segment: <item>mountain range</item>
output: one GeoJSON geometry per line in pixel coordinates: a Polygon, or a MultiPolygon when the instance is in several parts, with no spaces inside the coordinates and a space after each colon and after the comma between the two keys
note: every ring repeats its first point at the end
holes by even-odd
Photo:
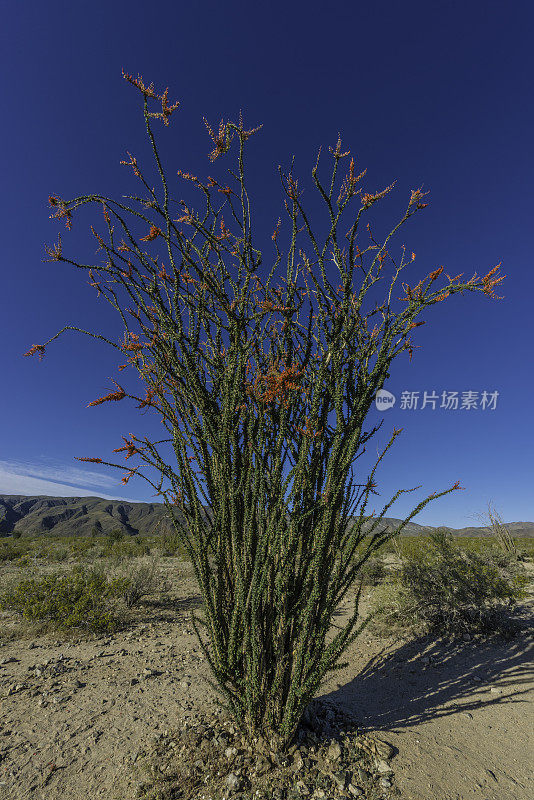
{"type": "MultiPolygon", "coordinates": [[[[161,503],[145,503],[103,499],[98,497],[63,497],[0,495],[0,537],[5,537],[17,532],[24,534],[52,534],[56,536],[87,536],[94,532],[98,534],[108,534],[117,529],[127,535],[141,534],[146,535],[172,533],[174,529],[167,515],[165,505],[161,503]]],[[[534,537],[534,522],[512,522],[505,525],[512,537],[534,537]]],[[[459,536],[489,536],[492,532],[483,526],[454,529],[447,526],[440,526],[459,536]]],[[[437,528],[430,526],[425,526],[410,522],[403,530],[402,535],[425,535],[437,528]]],[[[384,516],[381,526],[393,530],[402,520],[384,516]]],[[[176,512],[180,525],[185,522],[181,512],[176,512]]],[[[203,521],[210,519],[204,506],[203,521]]]]}

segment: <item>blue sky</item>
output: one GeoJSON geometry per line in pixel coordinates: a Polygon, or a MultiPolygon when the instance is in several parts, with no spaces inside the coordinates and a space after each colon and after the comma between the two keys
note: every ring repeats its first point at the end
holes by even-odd
{"type": "MultiPolygon", "coordinates": [[[[86,404],[113,389],[111,378],[127,381],[115,349],[70,330],[50,345],[43,360],[22,357],[33,344],[44,342],[66,324],[101,333],[117,341],[122,333],[118,316],[90,287],[87,273],[65,263],[47,263],[44,248],[62,238],[64,255],[82,263],[103,264],[89,226],[107,236],[100,208],[87,206],[75,213],[71,230],[50,217],[49,194],[68,199],[94,192],[114,199],[144,191],[130,168],[119,164],[132,153],[161,198],[160,184],[143,119],[141,94],[121,77],[123,69],[181,104],[166,127],[155,119],[153,128],[173,197],[202,213],[205,196],[177,175],[178,170],[239,188],[227,170],[238,171],[236,138],[228,154],[211,163],[212,143],[202,117],[217,131],[220,120],[238,122],[241,109],[246,130],[264,125],[245,145],[245,179],[251,202],[254,244],[264,257],[258,274],[265,280],[277,255],[270,237],[280,216],[279,248],[286,254],[292,234],[277,166],[288,174],[292,157],[304,208],[321,246],[330,230],[327,210],[310,176],[320,147],[319,179],[329,187],[334,162],[329,152],[341,134],[343,152],[350,150],[364,191],[378,192],[396,181],[393,190],[367,213],[358,238],[362,249],[370,243],[364,226],[369,221],[380,244],[404,215],[412,189],[422,187],[429,205],[406,222],[390,242],[389,251],[398,264],[404,245],[417,259],[401,274],[412,285],[442,264],[449,275],[482,276],[502,261],[499,301],[469,292],[428,309],[412,341],[420,348],[397,358],[385,387],[397,400],[390,410],[371,409],[369,423],[385,422],[353,469],[363,479],[396,428],[404,428],[377,471],[379,495],[368,510],[380,510],[399,488],[422,487],[401,497],[388,513],[403,518],[428,494],[446,490],[457,481],[465,488],[430,503],[414,521],[428,525],[471,526],[490,501],[506,521],[534,520],[532,472],[533,320],[531,307],[534,284],[529,235],[532,225],[533,56],[530,42],[534,12],[528,2],[341,2],[249,3],[93,2],[68,3],[51,0],[4,6],[0,53],[3,80],[2,303],[3,352],[0,403],[0,494],[96,495],[154,502],[153,489],[140,478],[122,486],[120,471],[74,460],[77,455],[119,460],[112,452],[130,432],[155,439],[161,435],[160,417],[139,412],[131,400],[88,408],[86,404]],[[440,408],[442,392],[458,392],[459,408],[440,408]],[[403,392],[419,392],[418,408],[403,408],[403,392]],[[437,408],[421,408],[424,392],[438,394],[437,408]],[[497,393],[495,407],[480,408],[482,392],[497,393]],[[461,408],[465,392],[476,392],[477,408],[461,408]]],[[[359,208],[355,199],[340,219],[340,238],[348,230],[359,208]]],[[[285,257],[271,285],[284,286],[285,257]]],[[[338,269],[329,261],[327,278],[337,287],[338,269]]],[[[303,232],[298,245],[311,254],[311,244],[303,232]]],[[[134,392],[140,388],[132,370],[127,385],[134,392]]],[[[350,158],[341,161],[339,186],[350,158]]]]}

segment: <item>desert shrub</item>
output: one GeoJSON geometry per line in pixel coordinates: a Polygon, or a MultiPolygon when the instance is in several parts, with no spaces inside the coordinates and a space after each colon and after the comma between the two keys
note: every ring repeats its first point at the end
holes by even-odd
{"type": "Polygon", "coordinates": [[[124,532],[119,529],[120,528],[115,528],[108,534],[108,538],[113,542],[123,541],[124,537],[124,532]]]}
{"type": "Polygon", "coordinates": [[[521,563],[528,562],[530,559],[529,551],[525,548],[518,545],[518,540],[514,540],[514,544],[513,548],[506,548],[497,540],[494,539],[489,541],[488,546],[494,555],[496,562],[505,564],[510,563],[521,563]]]}
{"type": "Polygon", "coordinates": [[[142,539],[138,540],[136,539],[128,542],[127,554],[130,558],[142,556],[150,555],[151,549],[149,545],[142,539]]]}
{"type": "Polygon", "coordinates": [[[146,541],[140,539],[140,540],[135,543],[135,549],[132,553],[136,556],[143,556],[151,554],[151,548],[146,541]]]}
{"type": "Polygon", "coordinates": [[[39,578],[24,578],[16,583],[0,596],[0,607],[15,611],[31,622],[44,622],[54,629],[84,628],[93,631],[109,631],[114,629],[117,623],[109,602],[111,598],[120,596],[124,588],[123,582],[119,580],[108,581],[102,573],[96,570],[87,570],[77,565],[70,573],[62,572],[55,572],[39,578]]]}
{"type": "Polygon", "coordinates": [[[14,541],[10,538],[0,542],[0,562],[5,561],[13,561],[20,558],[26,550],[26,546],[17,540],[14,541]]]}
{"type": "Polygon", "coordinates": [[[102,542],[98,550],[100,556],[106,557],[110,557],[114,555],[119,555],[117,546],[119,543],[112,540],[107,536],[102,542]]]}
{"type": "Polygon", "coordinates": [[[429,536],[429,547],[410,548],[411,552],[403,554],[401,567],[377,592],[375,625],[406,628],[416,627],[425,629],[429,632],[438,630],[445,635],[459,635],[463,633],[502,631],[508,626],[505,610],[526,596],[525,588],[529,580],[518,560],[490,551],[464,551],[454,540],[450,533],[439,530],[429,536]]]}
{"type": "Polygon", "coordinates": [[[517,541],[520,546],[520,551],[525,561],[530,561],[534,560],[534,539],[524,538],[518,538],[517,541]]]}
{"type": "Polygon", "coordinates": [[[129,559],[139,556],[150,554],[150,548],[143,542],[139,542],[128,538],[127,540],[115,542],[109,551],[109,555],[114,557],[118,560],[129,559]]]}
{"type": "Polygon", "coordinates": [[[359,577],[364,579],[363,580],[364,585],[375,586],[383,580],[386,575],[386,569],[384,561],[381,556],[371,556],[363,566],[359,577]]]}
{"type": "Polygon", "coordinates": [[[19,566],[23,566],[39,558],[45,557],[48,549],[46,545],[39,536],[38,539],[26,537],[14,539],[10,537],[3,540],[0,539],[0,562],[14,562],[19,566]]]}
{"type": "Polygon", "coordinates": [[[68,559],[70,552],[69,548],[63,544],[50,548],[46,556],[47,560],[51,562],[62,562],[68,559]]]}
{"type": "Polygon", "coordinates": [[[149,564],[144,564],[133,567],[129,566],[121,570],[119,574],[121,580],[123,581],[121,595],[127,607],[131,608],[138,604],[142,598],[157,591],[164,592],[168,591],[168,585],[164,582],[160,573],[157,568],[156,560],[153,557],[149,564]]]}
{"type": "Polygon", "coordinates": [[[96,542],[95,542],[90,550],[85,553],[83,557],[83,561],[88,563],[92,563],[99,560],[100,558],[104,557],[104,546],[96,542]]]}
{"type": "Polygon", "coordinates": [[[181,554],[181,544],[179,536],[175,531],[171,533],[165,533],[162,538],[160,543],[161,555],[165,557],[169,557],[181,554]]]}
{"type": "Polygon", "coordinates": [[[48,551],[47,543],[40,539],[38,540],[30,540],[23,556],[19,559],[19,563],[29,562],[30,560],[34,563],[39,559],[47,559],[48,551]]]}
{"type": "Polygon", "coordinates": [[[415,536],[398,536],[390,543],[392,550],[392,554],[402,561],[405,559],[411,560],[413,558],[417,559],[421,554],[427,551],[432,542],[430,534],[422,534],[415,536]]]}
{"type": "Polygon", "coordinates": [[[395,549],[394,544],[392,541],[388,541],[381,547],[381,551],[383,555],[391,554],[391,555],[395,554],[395,549]]]}
{"type": "Polygon", "coordinates": [[[529,560],[529,553],[519,546],[519,539],[513,536],[501,517],[491,503],[488,503],[488,510],[487,515],[479,515],[485,524],[486,531],[491,534],[491,541],[501,551],[514,556],[517,561],[525,561],[529,560]]]}
{"type": "Polygon", "coordinates": [[[27,551],[21,555],[15,562],[18,566],[24,567],[28,565],[35,560],[30,551],[27,551]]]}
{"type": "Polygon", "coordinates": [[[91,538],[85,537],[81,538],[75,538],[69,543],[69,547],[71,554],[75,557],[82,556],[92,549],[94,544],[91,538]]]}
{"type": "Polygon", "coordinates": [[[112,553],[108,558],[109,563],[113,567],[117,567],[123,564],[125,560],[125,555],[118,553],[112,553]]]}

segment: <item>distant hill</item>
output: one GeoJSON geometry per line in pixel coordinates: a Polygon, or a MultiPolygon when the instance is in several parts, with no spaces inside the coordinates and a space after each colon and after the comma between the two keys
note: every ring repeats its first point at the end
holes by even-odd
{"type": "MultiPolygon", "coordinates": [[[[404,527],[401,535],[411,536],[420,535],[428,535],[428,532],[443,528],[455,536],[472,537],[486,537],[494,534],[484,526],[476,527],[465,527],[460,529],[456,529],[446,526],[425,526],[410,522],[404,527]]],[[[534,537],[534,522],[512,522],[508,523],[504,523],[508,531],[513,537],[524,538],[529,538],[534,537]]],[[[400,524],[402,520],[394,518],[384,517],[381,523],[392,530],[400,524]]]]}
{"type": "Polygon", "coordinates": [[[165,506],[160,503],[133,503],[116,500],[107,500],[96,497],[63,497],[0,495],[0,536],[5,536],[16,532],[36,534],[52,533],[56,536],[78,535],[83,536],[90,535],[94,528],[102,535],[117,529],[127,535],[171,532],[172,526],[167,517],[165,506]]]}
{"type": "MultiPolygon", "coordinates": [[[[95,529],[100,533],[105,534],[117,529],[127,535],[164,533],[173,531],[173,527],[167,515],[165,505],[161,503],[142,503],[114,500],[107,500],[97,497],[63,497],[0,495],[0,537],[17,532],[32,534],[43,534],[52,533],[56,536],[67,536],[71,535],[88,536],[95,529]]],[[[511,534],[518,537],[534,537],[534,522],[513,522],[505,524],[511,534]]],[[[470,527],[455,529],[446,527],[454,536],[487,536],[491,533],[485,527],[470,527]]],[[[411,522],[403,530],[403,535],[424,535],[437,528],[411,522]]],[[[402,520],[384,517],[379,527],[394,530],[402,520]]],[[[204,506],[203,521],[207,521],[211,516],[204,506]]],[[[177,516],[181,525],[186,521],[178,511],[177,516]]]]}

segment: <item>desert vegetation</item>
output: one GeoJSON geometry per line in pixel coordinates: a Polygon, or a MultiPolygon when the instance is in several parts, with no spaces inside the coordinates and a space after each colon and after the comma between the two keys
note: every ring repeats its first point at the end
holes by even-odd
{"type": "MultiPolygon", "coordinates": [[[[146,624],[166,626],[170,622],[177,627],[176,643],[183,624],[184,603],[194,599],[184,594],[179,575],[188,557],[179,543],[159,534],[153,537],[61,537],[24,535],[18,538],[5,537],[1,543],[5,557],[0,563],[0,644],[7,645],[19,642],[68,644],[70,656],[77,656],[83,643],[110,644],[113,637],[119,637],[115,649],[133,640],[145,644],[146,624]]],[[[424,537],[401,537],[382,546],[359,573],[372,616],[368,629],[371,636],[417,641],[421,634],[465,645],[465,638],[479,641],[496,635],[507,642],[522,629],[515,616],[516,604],[532,596],[530,581],[534,540],[513,541],[522,558],[512,555],[499,539],[456,539],[438,531],[424,537]]],[[[184,723],[181,734],[155,740],[154,748],[145,748],[146,756],[132,766],[132,779],[138,781],[138,800],[197,800],[201,795],[198,772],[198,735],[184,723]]],[[[352,780],[367,800],[378,800],[391,779],[376,772],[376,764],[357,748],[347,761],[357,778],[352,780]]],[[[223,756],[222,761],[207,760],[205,779],[225,776],[229,769],[223,756]]],[[[242,795],[246,800],[282,796],[269,793],[242,795]]],[[[137,683],[152,672],[139,663],[137,683]]],[[[213,800],[228,798],[228,793],[209,793],[213,800]]],[[[115,794],[112,800],[126,800],[126,796],[115,794]]],[[[178,649],[174,660],[180,662],[182,655],[178,649]]],[[[323,739],[312,739],[312,747],[323,739]]]]}
{"type": "Polygon", "coordinates": [[[70,631],[101,633],[116,630],[126,623],[121,609],[133,609],[147,596],[164,597],[169,587],[162,577],[158,567],[158,559],[167,557],[168,550],[162,537],[154,536],[150,544],[133,536],[129,541],[115,535],[101,537],[47,537],[38,536],[7,537],[0,541],[0,609],[14,611],[24,624],[18,629],[21,636],[32,630],[40,633],[70,631]]]}
{"type": "MultiPolygon", "coordinates": [[[[41,623],[40,632],[84,631],[105,633],[127,623],[121,610],[139,608],[145,598],[156,604],[168,598],[172,582],[165,567],[189,560],[179,539],[166,534],[143,537],[112,534],[107,536],[77,537],[32,536],[6,537],[0,541],[0,608],[20,616],[19,635],[28,635],[33,623],[41,623]]],[[[529,574],[526,567],[534,558],[534,539],[513,539],[513,549],[498,536],[483,538],[456,538],[439,529],[428,536],[401,537],[386,543],[366,563],[359,576],[366,588],[372,589],[375,608],[372,626],[376,631],[435,632],[459,636],[468,633],[509,633],[508,619],[515,603],[528,596],[529,574]]],[[[356,564],[360,555],[356,551],[352,559],[356,564]]]]}
{"type": "Polygon", "coordinates": [[[147,389],[144,399],[114,380],[114,390],[88,403],[89,407],[130,399],[159,414],[168,438],[152,441],[132,435],[113,451],[141,462],[131,467],[94,456],[77,456],[79,460],[125,470],[124,484],[135,476],[146,480],[161,497],[192,563],[206,605],[207,631],[213,647],[210,655],[194,620],[195,630],[216,682],[212,686],[221,694],[242,731],[287,749],[296,732],[299,720],[325,675],[338,668],[344,650],[359,636],[369,619],[356,628],[362,580],[350,622],[327,649],[323,647],[331,616],[367,561],[431,501],[461,488],[459,482],[422,500],[393,533],[378,529],[383,516],[404,490],[400,489],[366,530],[368,497],[376,492],[375,470],[400,431],[396,431],[364,481],[355,482],[351,464],[378,428],[364,432],[364,422],[378,390],[382,389],[392,362],[405,351],[413,354],[411,331],[426,323],[419,315],[457,293],[480,292],[498,300],[495,289],[506,277],[497,275],[500,263],[482,277],[447,276],[449,283],[437,288],[443,265],[414,284],[397,284],[401,272],[416,259],[396,263],[387,248],[391,238],[410,217],[427,207],[420,189],[412,190],[404,216],[379,247],[367,225],[371,243],[363,252],[355,241],[361,217],[394,186],[372,193],[357,187],[367,170],[357,175],[353,157],[333,206],[333,193],[339,164],[351,151],[341,152],[341,136],[330,152],[335,162],[329,192],[318,177],[320,151],[311,176],[330,214],[331,230],[321,250],[303,208],[297,180],[279,169],[292,229],[284,300],[281,287],[271,290],[269,284],[282,257],[277,241],[281,219],[272,234],[277,257],[264,286],[257,273],[262,254],[252,245],[250,205],[244,179],[244,145],[262,126],[247,131],[242,123],[221,122],[217,133],[203,120],[215,146],[209,155],[211,162],[227,154],[236,135],[239,141],[238,193],[209,175],[207,183],[181,170],[177,173],[203,193],[208,204],[202,220],[182,199],[183,213],[173,218],[169,188],[150,121],[159,118],[166,127],[180,103],[168,104],[168,89],[160,96],[138,76],[122,75],[143,97],[143,116],[163,188],[162,203],[146,181],[134,155],[126,163],[150,195],[126,198],[140,202],[142,212],[100,195],[83,195],[70,200],[49,196],[53,216],[71,228],[74,211],[90,203],[101,207],[109,236],[109,245],[91,228],[106,257],[105,265],[84,265],[64,256],[62,242],[46,250],[51,262],[65,262],[88,271],[92,287],[119,313],[125,328],[123,342],[69,324],[24,355],[43,357],[49,344],[69,329],[103,341],[128,359],[119,370],[132,366],[147,389]],[[202,527],[200,494],[208,499],[190,462],[197,462],[217,512],[208,532],[202,527]],[[348,252],[338,244],[338,224],[344,209],[359,195],[359,210],[347,234],[348,252]],[[302,263],[295,264],[296,238],[306,229],[324,282],[321,289],[305,250],[297,250],[302,263]],[[382,304],[368,305],[370,289],[383,277],[388,259],[394,265],[382,304]],[[298,322],[302,305],[312,292],[308,279],[315,285],[319,314],[311,304],[307,329],[298,322]],[[325,275],[325,256],[328,244],[342,283],[335,290],[325,275]],[[125,221],[126,213],[146,223],[147,234],[137,241],[125,221]],[[227,204],[242,234],[232,235],[221,214],[227,204]],[[190,336],[184,335],[181,302],[190,307],[190,336]],[[275,313],[283,315],[282,327],[260,328],[275,313]],[[282,482],[282,467],[289,455],[294,459],[290,475],[282,482]],[[240,265],[236,284],[223,259],[240,265]],[[198,347],[201,326],[208,338],[207,355],[198,347]],[[150,251],[161,246],[167,262],[160,265],[150,251]],[[211,192],[226,197],[222,208],[214,209],[211,192]],[[141,470],[143,465],[157,469],[156,483],[141,470]],[[357,508],[356,523],[346,536],[346,522],[357,508]],[[149,100],[161,100],[161,112],[149,112],[149,100]],[[325,337],[326,347],[312,332],[312,320],[325,337]],[[185,238],[181,224],[195,228],[192,239],[185,238]],[[162,452],[163,443],[172,443],[172,460],[162,452]],[[328,412],[338,413],[335,430],[328,423],[328,412]],[[234,298],[226,295],[225,278],[234,286],[234,298]],[[117,224],[129,241],[116,242],[117,224]],[[201,250],[193,243],[198,233],[206,241],[201,250]],[[186,519],[186,528],[178,528],[177,511],[186,519]],[[216,574],[210,570],[209,554],[215,554],[216,574]],[[240,199],[242,221],[231,203],[240,199]],[[265,299],[251,295],[250,280],[265,299]],[[366,268],[362,256],[377,250],[366,268]],[[392,308],[393,298],[404,305],[399,312],[392,308]],[[209,373],[214,389],[208,392],[205,379],[209,373]],[[312,358],[312,337],[320,345],[312,358]],[[230,335],[223,347],[222,328],[230,335]],[[294,512],[285,518],[292,498],[294,512]],[[305,286],[296,286],[300,271],[305,286]],[[258,642],[260,623],[267,623],[258,642]],[[215,311],[226,314],[227,326],[215,311]],[[354,287],[354,269],[361,283],[354,287]],[[262,348],[269,338],[269,354],[262,348]],[[195,455],[187,455],[187,441],[195,455]]]}
{"type": "Polygon", "coordinates": [[[502,548],[500,541],[482,544],[474,542],[460,543],[447,532],[439,529],[424,540],[406,542],[397,548],[400,565],[383,581],[375,599],[377,610],[375,623],[390,630],[395,627],[452,636],[500,632],[505,633],[513,629],[507,612],[517,601],[526,598],[529,577],[518,554],[502,548]]]}
{"type": "Polygon", "coordinates": [[[400,489],[376,514],[367,512],[371,495],[377,495],[376,469],[401,431],[395,430],[373,467],[356,477],[352,466],[380,426],[365,431],[369,410],[388,377],[392,362],[404,353],[413,354],[412,332],[425,323],[428,309],[461,293],[480,293],[498,300],[495,290],[504,279],[496,265],[481,277],[449,276],[442,265],[408,285],[399,275],[415,261],[415,253],[397,263],[389,251],[391,238],[412,216],[428,206],[420,189],[412,190],[403,216],[381,245],[366,225],[371,244],[362,251],[356,239],[359,222],[393,187],[364,192],[352,157],[336,198],[334,189],[340,163],[351,151],[342,152],[340,136],[330,151],[334,164],[329,188],[318,176],[320,150],[311,176],[332,223],[324,246],[317,242],[302,204],[297,179],[279,170],[292,229],[284,291],[269,286],[283,255],[277,243],[281,219],[271,236],[277,254],[265,284],[258,275],[263,254],[252,243],[252,218],[244,174],[244,144],[261,129],[221,122],[217,133],[203,120],[214,145],[209,161],[226,156],[235,137],[239,144],[237,192],[209,175],[206,182],[179,169],[178,175],[205,195],[206,209],[203,218],[180,199],[178,217],[152,129],[155,118],[166,125],[179,105],[125,72],[122,76],[142,95],[144,120],[162,186],[161,199],[147,181],[134,155],[124,162],[147,191],[147,197],[122,196],[140,204],[140,210],[98,194],[48,198],[56,219],[65,221],[68,231],[82,206],[95,204],[102,212],[110,243],[91,227],[106,262],[89,266],[63,254],[63,241],[45,249],[51,262],[63,262],[88,271],[91,287],[120,314],[125,338],[117,340],[69,324],[24,355],[44,357],[47,347],[66,331],[76,331],[111,346],[143,385],[141,394],[122,376],[105,395],[87,403],[91,408],[128,399],[161,418],[163,438],[154,441],[130,433],[114,451],[125,459],[120,464],[96,454],[75,456],[78,460],[123,470],[123,483],[141,477],[162,497],[175,533],[159,540],[126,538],[123,529],[100,538],[98,529],[82,544],[64,538],[45,555],[42,543],[3,542],[3,564],[24,571],[4,593],[1,607],[35,623],[87,629],[123,624],[166,588],[158,571],[167,560],[184,557],[191,563],[202,598],[203,619],[190,618],[214,681],[209,681],[251,749],[277,751],[285,758],[314,696],[327,675],[348,665],[340,659],[373,620],[388,612],[400,626],[409,618],[454,633],[468,625],[491,630],[497,623],[498,612],[477,613],[478,606],[513,605],[525,590],[517,553],[507,550],[500,559],[486,553],[458,549],[443,535],[419,551],[397,553],[398,565],[384,563],[385,549],[430,502],[460,489],[460,482],[427,496],[392,530],[380,524],[400,495],[416,489],[400,489]],[[387,603],[361,622],[358,604],[364,587],[391,592],[387,603]],[[355,597],[349,621],[327,646],[332,619],[348,591],[355,597]],[[343,248],[338,240],[338,222],[347,205],[356,199],[358,207],[343,248]],[[326,250],[339,273],[337,289],[326,276],[326,250]],[[305,230],[314,253],[297,249],[296,238],[305,230]],[[202,515],[203,498],[215,511],[207,528],[202,515]],[[142,225],[145,235],[136,239],[125,218],[142,225]],[[307,325],[298,322],[304,302],[310,302],[307,325]],[[36,565],[47,562],[48,575],[38,579],[36,565]],[[161,101],[161,112],[149,112],[149,100],[161,101]],[[189,310],[189,331],[184,333],[183,308],[189,310]],[[233,218],[239,230],[234,234],[225,224],[233,218]],[[211,648],[203,640],[198,625],[204,626],[211,648]],[[212,201],[222,195],[224,204],[216,210],[212,201]],[[239,263],[236,279],[227,267],[239,263]],[[188,239],[182,226],[195,229],[188,239]],[[376,283],[384,293],[376,300],[376,283]],[[328,423],[334,410],[337,424],[328,423]],[[207,339],[199,345],[200,329],[207,339]]]}

